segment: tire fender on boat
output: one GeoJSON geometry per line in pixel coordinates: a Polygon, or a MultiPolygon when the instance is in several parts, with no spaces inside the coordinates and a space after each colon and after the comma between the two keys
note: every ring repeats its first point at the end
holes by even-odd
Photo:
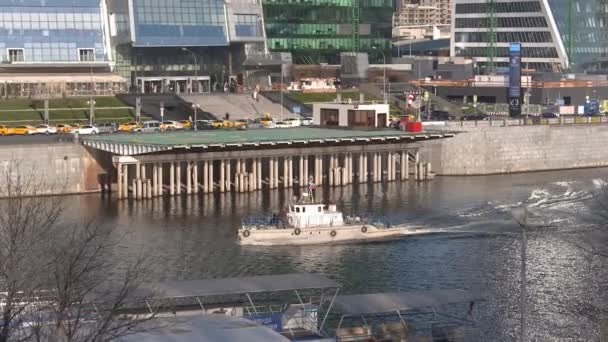
{"type": "Polygon", "coordinates": [[[362,226],[361,231],[362,233],[366,233],[367,231],[367,227],[366,226],[362,226]]]}
{"type": "Polygon", "coordinates": [[[248,230],[244,230],[242,234],[244,237],[249,237],[250,235],[250,231],[248,230]]]}
{"type": "Polygon", "coordinates": [[[294,235],[300,235],[301,231],[299,228],[295,228],[294,231],[294,235]]]}
{"type": "Polygon", "coordinates": [[[337,234],[335,230],[333,230],[330,232],[330,236],[332,237],[335,237],[337,234]]]}

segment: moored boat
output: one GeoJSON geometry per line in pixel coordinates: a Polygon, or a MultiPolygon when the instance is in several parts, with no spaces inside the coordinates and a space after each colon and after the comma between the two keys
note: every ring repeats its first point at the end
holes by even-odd
{"type": "Polygon", "coordinates": [[[374,241],[400,238],[404,236],[413,235],[428,234],[437,232],[426,227],[408,226],[404,225],[394,226],[381,221],[359,216],[345,217],[335,204],[326,205],[314,200],[313,196],[306,192],[298,199],[288,205],[284,213],[280,215],[276,214],[271,217],[253,218],[244,219],[238,233],[238,243],[242,245],[295,245],[322,244],[355,241],[374,241]]]}

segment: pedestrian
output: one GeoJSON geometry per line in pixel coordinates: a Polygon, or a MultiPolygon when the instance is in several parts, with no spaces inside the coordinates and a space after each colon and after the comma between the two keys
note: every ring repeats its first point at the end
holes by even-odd
{"type": "Polygon", "coordinates": [[[229,90],[229,87],[228,82],[225,82],[224,85],[224,93],[225,93],[227,94],[229,90]]]}

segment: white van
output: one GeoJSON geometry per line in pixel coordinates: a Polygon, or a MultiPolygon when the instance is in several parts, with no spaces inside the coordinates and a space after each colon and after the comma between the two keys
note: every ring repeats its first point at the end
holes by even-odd
{"type": "Polygon", "coordinates": [[[161,130],[161,124],[159,121],[153,120],[149,120],[151,121],[146,121],[142,122],[142,127],[135,128],[132,132],[147,133],[151,133],[160,132],[161,130]]]}

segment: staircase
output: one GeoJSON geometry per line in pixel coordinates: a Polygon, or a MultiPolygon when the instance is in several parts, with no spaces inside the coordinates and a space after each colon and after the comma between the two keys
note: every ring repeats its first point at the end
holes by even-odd
{"type": "MultiPolygon", "coordinates": [[[[230,116],[230,120],[248,119],[261,117],[267,114],[275,118],[279,117],[281,110],[281,106],[260,95],[258,97],[258,101],[254,100],[251,94],[214,94],[204,95],[180,95],[184,101],[193,103],[199,105],[201,110],[212,115],[217,118],[224,118],[227,112],[230,116]]],[[[285,117],[294,117],[295,115],[285,107],[283,113],[285,117]]]]}
{"type": "MultiPolygon", "coordinates": [[[[152,117],[157,120],[161,120],[160,111],[160,106],[162,102],[165,108],[164,113],[164,120],[185,120],[193,115],[193,109],[190,103],[185,101],[175,94],[121,94],[116,96],[132,107],[136,107],[136,98],[141,97],[141,114],[152,117]]],[[[211,117],[202,112],[197,115],[197,119],[210,119],[211,117]]]]}

